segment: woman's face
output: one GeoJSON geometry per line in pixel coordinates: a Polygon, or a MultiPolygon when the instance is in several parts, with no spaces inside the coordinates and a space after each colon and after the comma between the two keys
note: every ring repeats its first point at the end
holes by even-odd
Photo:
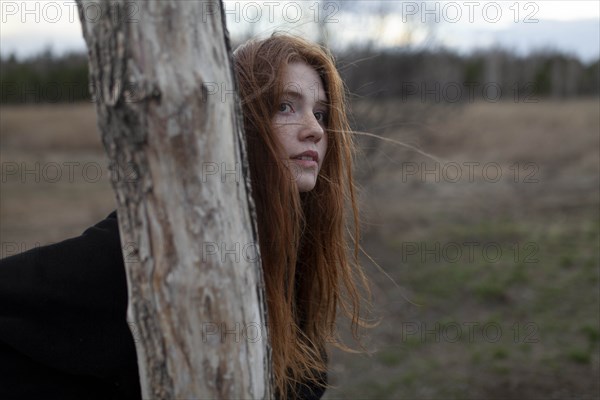
{"type": "Polygon", "coordinates": [[[313,68],[304,62],[294,62],[287,65],[283,73],[283,95],[272,120],[275,131],[281,142],[285,152],[284,158],[298,186],[300,192],[307,192],[314,188],[327,148],[326,126],[328,109],[327,102],[328,101],[321,78],[313,68]]]}

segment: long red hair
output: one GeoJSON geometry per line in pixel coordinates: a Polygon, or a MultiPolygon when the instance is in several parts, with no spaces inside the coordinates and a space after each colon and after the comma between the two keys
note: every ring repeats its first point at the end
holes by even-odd
{"type": "Polygon", "coordinates": [[[370,295],[368,281],[358,263],[359,241],[359,215],[352,171],[355,147],[346,112],[347,106],[346,91],[331,54],[318,45],[288,34],[277,33],[263,40],[251,40],[234,51],[234,61],[242,102],[253,197],[256,205],[259,240],[265,282],[275,390],[284,398],[296,391],[299,382],[311,381],[316,384],[323,384],[320,375],[326,372],[326,342],[332,342],[340,348],[349,349],[338,340],[335,325],[337,309],[341,308],[351,321],[353,334],[358,340],[358,327],[366,325],[359,312],[362,295],[370,295]],[[294,181],[294,172],[289,169],[279,155],[284,153],[271,121],[282,95],[282,75],[287,64],[298,61],[305,62],[314,68],[322,80],[328,99],[328,118],[326,126],[328,146],[315,187],[312,191],[300,193],[294,181]],[[348,234],[354,248],[348,249],[348,234]]]}

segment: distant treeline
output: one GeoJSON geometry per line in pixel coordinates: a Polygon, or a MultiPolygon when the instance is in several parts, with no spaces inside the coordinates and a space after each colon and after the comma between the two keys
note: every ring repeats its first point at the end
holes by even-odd
{"type": "Polygon", "coordinates": [[[525,102],[547,97],[562,98],[596,95],[600,94],[600,70],[598,61],[586,66],[576,58],[557,53],[542,52],[522,57],[503,50],[490,50],[463,56],[447,51],[401,51],[378,53],[360,50],[340,57],[340,67],[343,77],[351,92],[361,97],[394,97],[425,102],[466,102],[478,100],[493,101],[512,101],[525,102]]]}
{"type": "MultiPolygon", "coordinates": [[[[366,49],[358,49],[337,55],[339,69],[351,93],[359,97],[382,98],[400,98],[406,101],[436,102],[443,103],[469,102],[478,100],[493,101],[536,101],[542,97],[567,98],[600,94],[600,69],[598,61],[586,66],[576,58],[557,53],[542,52],[523,57],[501,50],[491,50],[464,56],[446,51],[417,51],[401,50],[378,52],[366,49]]],[[[88,64],[86,54],[69,54],[62,56],[53,56],[49,50],[37,56],[24,60],[17,60],[14,56],[0,58],[0,103],[44,103],[94,101],[101,93],[92,87],[93,97],[88,86],[88,64]]],[[[135,87],[131,86],[127,92],[129,96],[135,97],[135,87]]]]}
{"type": "Polygon", "coordinates": [[[25,60],[18,60],[13,56],[6,58],[0,58],[0,103],[49,103],[90,101],[91,98],[88,85],[88,59],[85,53],[74,53],[61,56],[53,56],[50,51],[46,51],[39,55],[25,60]]]}

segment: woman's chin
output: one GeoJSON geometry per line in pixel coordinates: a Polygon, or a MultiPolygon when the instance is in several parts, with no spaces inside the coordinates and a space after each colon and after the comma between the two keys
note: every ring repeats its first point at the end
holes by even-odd
{"type": "Polygon", "coordinates": [[[297,185],[300,193],[307,192],[313,190],[316,184],[316,181],[311,177],[307,177],[303,179],[302,178],[297,181],[297,185]]]}

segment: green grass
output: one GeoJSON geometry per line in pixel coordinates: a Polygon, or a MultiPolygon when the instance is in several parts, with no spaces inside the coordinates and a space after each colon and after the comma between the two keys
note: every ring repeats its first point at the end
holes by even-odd
{"type": "MultiPolygon", "coordinates": [[[[402,340],[402,351],[390,348],[377,355],[376,362],[391,372],[385,381],[375,383],[361,391],[365,398],[422,398],[424,388],[433,383],[435,398],[474,398],[465,376],[478,376],[480,388],[508,379],[521,379],[518,370],[530,371],[541,377],[559,373],[563,379],[569,379],[569,366],[591,366],[598,370],[598,348],[600,337],[598,325],[598,267],[597,263],[599,228],[587,220],[595,217],[595,211],[586,216],[544,232],[544,221],[535,219],[518,221],[492,220],[459,226],[439,224],[435,235],[417,243],[424,249],[443,248],[444,243],[462,243],[477,237],[480,243],[495,243],[503,249],[504,254],[490,262],[484,252],[476,252],[472,258],[460,260],[417,256],[403,260],[393,276],[405,287],[414,288],[414,295],[409,298],[422,306],[414,307],[410,321],[422,321],[430,331],[424,339],[417,334],[402,340]],[[534,244],[515,250],[514,242],[534,244]],[[456,341],[455,326],[460,326],[464,329],[456,341]],[[476,324],[469,338],[468,324],[476,324]],[[501,333],[499,337],[493,337],[498,327],[501,333]]],[[[401,251],[403,241],[400,237],[386,242],[393,251],[401,251]]]]}
{"type": "Polygon", "coordinates": [[[583,364],[589,364],[591,360],[591,355],[588,349],[576,348],[574,348],[569,350],[568,354],[568,358],[572,361],[576,363],[583,364]]]}

